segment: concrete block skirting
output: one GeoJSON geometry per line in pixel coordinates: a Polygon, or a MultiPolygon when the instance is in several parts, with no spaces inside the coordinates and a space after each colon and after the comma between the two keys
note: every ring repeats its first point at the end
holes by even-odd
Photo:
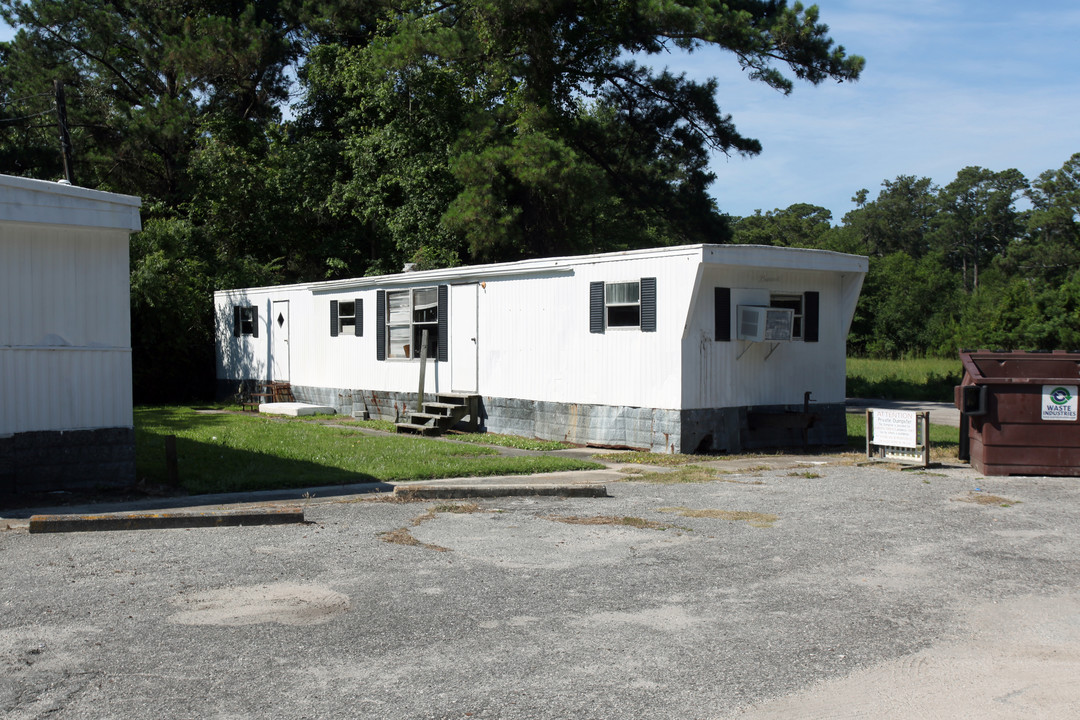
{"type": "Polygon", "coordinates": [[[19,433],[0,437],[0,495],[9,494],[128,486],[135,483],[134,429],[130,428],[107,428],[91,430],[45,431],[19,433]]]}
{"type": "MultiPolygon", "coordinates": [[[[723,452],[730,453],[769,448],[803,447],[803,432],[799,425],[803,404],[680,410],[554,402],[486,396],[482,396],[480,426],[484,431],[597,446],[636,448],[665,453],[723,452]],[[767,418],[772,422],[762,422],[762,416],[779,416],[767,418]]],[[[354,389],[326,388],[292,385],[294,396],[300,402],[330,406],[345,416],[366,412],[370,418],[399,421],[415,406],[417,394],[354,389]]],[[[846,445],[845,407],[843,403],[815,404],[808,408],[814,419],[807,433],[807,445],[811,447],[846,445]]],[[[235,391],[237,381],[220,381],[235,391]]]]}

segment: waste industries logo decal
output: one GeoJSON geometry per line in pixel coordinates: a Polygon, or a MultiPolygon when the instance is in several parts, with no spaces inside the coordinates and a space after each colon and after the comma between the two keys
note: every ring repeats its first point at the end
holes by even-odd
{"type": "Polygon", "coordinates": [[[1041,416],[1043,420],[1076,421],[1078,416],[1077,386],[1065,385],[1044,385],[1042,395],[1042,411],[1041,416]]]}

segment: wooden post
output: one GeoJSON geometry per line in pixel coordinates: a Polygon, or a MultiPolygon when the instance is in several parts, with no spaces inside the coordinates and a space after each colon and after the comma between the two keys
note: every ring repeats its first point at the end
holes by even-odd
{"type": "Polygon", "coordinates": [[[167,435],[165,438],[165,449],[167,473],[168,481],[169,485],[175,487],[179,485],[176,435],[167,435]]]}
{"type": "Polygon", "coordinates": [[[418,413],[423,412],[426,367],[428,350],[428,330],[423,328],[420,353],[420,364],[419,385],[416,412],[418,413]]]}

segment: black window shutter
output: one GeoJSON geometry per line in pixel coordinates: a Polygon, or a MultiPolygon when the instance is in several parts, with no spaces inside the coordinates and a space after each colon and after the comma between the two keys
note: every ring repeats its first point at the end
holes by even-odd
{"type": "Polygon", "coordinates": [[[257,306],[251,306],[252,332],[252,336],[258,339],[259,335],[259,329],[258,310],[257,306]]]}
{"type": "Polygon", "coordinates": [[[363,300],[357,297],[354,301],[355,324],[354,331],[355,336],[359,337],[363,336],[363,300]]]}
{"type": "Polygon", "coordinates": [[[590,326],[590,333],[604,333],[604,282],[590,282],[590,304],[589,308],[590,326]]]}
{"type": "Polygon", "coordinates": [[[330,300],[330,337],[337,337],[339,333],[339,315],[338,300],[330,300]]]}
{"type": "Polygon", "coordinates": [[[640,327],[643,332],[656,332],[657,323],[656,308],[656,277],[649,278],[641,278],[640,283],[640,327]]]}
{"type": "Polygon", "coordinates": [[[714,341],[731,341],[731,289],[724,287],[716,287],[714,290],[714,341]]]}
{"type": "Polygon", "coordinates": [[[241,307],[235,304],[234,309],[234,322],[233,333],[234,337],[241,337],[241,307]]]}
{"type": "Polygon", "coordinates": [[[803,338],[805,342],[819,342],[819,323],[820,307],[819,292],[814,291],[804,293],[804,319],[803,338]]]}
{"type": "Polygon", "coordinates": [[[386,360],[386,292],[378,289],[376,297],[377,302],[376,313],[376,332],[377,360],[382,361],[386,360]]]}
{"type": "Polygon", "coordinates": [[[441,362],[448,362],[448,285],[440,285],[438,288],[438,330],[437,359],[441,362]]]}

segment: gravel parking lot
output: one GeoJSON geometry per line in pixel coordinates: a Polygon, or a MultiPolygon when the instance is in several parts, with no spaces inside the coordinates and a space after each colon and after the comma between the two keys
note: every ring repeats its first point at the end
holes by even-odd
{"type": "Polygon", "coordinates": [[[473,501],[386,502],[360,496],[308,500],[304,525],[30,535],[19,522],[0,520],[0,714],[7,718],[340,718],[1034,718],[1080,718],[1080,481],[1067,478],[984,478],[963,467],[922,472],[832,464],[767,470],[744,469],[708,483],[609,482],[609,499],[502,498],[473,501]]]}

